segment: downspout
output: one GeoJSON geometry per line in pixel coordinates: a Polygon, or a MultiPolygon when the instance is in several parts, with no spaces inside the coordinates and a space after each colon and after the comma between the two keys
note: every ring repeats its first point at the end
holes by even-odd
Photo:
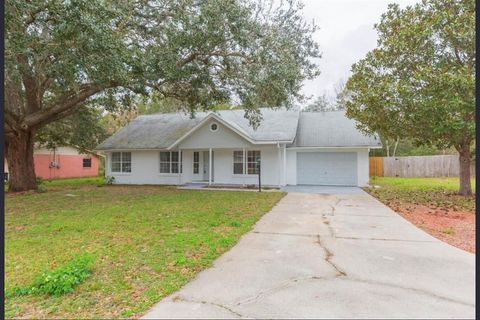
{"type": "Polygon", "coordinates": [[[279,176],[278,174],[278,186],[281,187],[282,179],[282,172],[281,157],[281,153],[280,144],[281,143],[277,142],[278,156],[279,176]]]}
{"type": "Polygon", "coordinates": [[[243,184],[241,185],[245,186],[246,184],[247,165],[246,160],[246,149],[244,148],[242,149],[243,165],[243,176],[242,178],[243,184]]]}
{"type": "MultiPolygon", "coordinates": [[[[53,164],[54,162],[53,171],[53,179],[57,178],[56,177],[57,160],[56,157],[56,146],[53,150],[53,164]]],[[[51,179],[52,179],[51,175],[50,178],[51,179]]]]}
{"type": "Polygon", "coordinates": [[[51,165],[54,163],[55,159],[55,149],[51,150],[53,151],[53,156],[51,152],[50,154],[49,163],[49,178],[51,181],[52,177],[52,172],[54,169],[55,168],[51,165]]]}
{"type": "Polygon", "coordinates": [[[284,144],[283,153],[283,179],[282,184],[285,185],[286,185],[286,144],[284,144]]]}

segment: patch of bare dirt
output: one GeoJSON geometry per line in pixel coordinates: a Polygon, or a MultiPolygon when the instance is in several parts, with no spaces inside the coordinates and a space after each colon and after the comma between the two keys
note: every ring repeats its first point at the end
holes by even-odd
{"type": "Polygon", "coordinates": [[[456,247],[475,254],[475,214],[471,212],[459,210],[454,210],[417,204],[402,203],[391,206],[395,211],[414,224],[421,229],[435,237],[456,247]]]}
{"type": "Polygon", "coordinates": [[[7,233],[12,232],[17,232],[24,231],[29,228],[28,225],[7,225],[6,227],[6,231],[7,233]]]}

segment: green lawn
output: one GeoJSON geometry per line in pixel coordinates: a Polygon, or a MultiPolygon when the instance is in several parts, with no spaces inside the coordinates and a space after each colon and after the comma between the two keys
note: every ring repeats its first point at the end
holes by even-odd
{"type": "MultiPolygon", "coordinates": [[[[95,177],[73,178],[60,179],[50,180],[43,180],[40,187],[39,186],[39,191],[53,190],[65,188],[74,188],[82,186],[86,186],[103,185],[105,182],[105,178],[102,176],[97,176],[95,177]]],[[[4,192],[8,192],[8,183],[4,185],[4,192]]]]}
{"type": "Polygon", "coordinates": [[[67,179],[63,179],[49,180],[43,181],[42,185],[47,189],[55,189],[61,187],[71,187],[86,186],[99,185],[103,185],[105,181],[104,177],[99,176],[97,177],[89,177],[81,178],[67,179]]]}
{"type": "Polygon", "coordinates": [[[59,297],[44,295],[25,295],[6,298],[6,318],[110,318],[139,316],[163,297],[175,291],[192,279],[199,271],[211,265],[214,259],[234,245],[243,234],[250,230],[253,224],[277,202],[283,197],[285,193],[275,192],[241,192],[178,190],[173,187],[143,186],[95,186],[103,181],[96,178],[61,180],[43,183],[47,192],[6,195],[6,211],[5,276],[7,293],[17,286],[28,286],[43,270],[51,270],[64,266],[85,253],[91,254],[94,259],[92,275],[72,292],[59,297]]]}
{"type": "MultiPolygon", "coordinates": [[[[370,184],[380,186],[380,188],[366,188],[367,191],[375,196],[385,203],[398,202],[427,205],[432,205],[440,207],[445,207],[454,209],[467,210],[473,212],[475,211],[475,196],[469,197],[463,197],[456,195],[459,188],[459,177],[427,178],[412,178],[390,177],[370,177],[370,184]]],[[[475,190],[475,179],[472,179],[472,189],[475,190]]]]}

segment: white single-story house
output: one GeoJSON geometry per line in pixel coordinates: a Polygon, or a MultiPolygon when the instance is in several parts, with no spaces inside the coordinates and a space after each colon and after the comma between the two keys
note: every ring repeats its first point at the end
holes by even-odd
{"type": "Polygon", "coordinates": [[[198,182],[211,184],[246,185],[257,184],[260,171],[262,184],[270,186],[301,185],[365,186],[369,180],[369,148],[381,148],[381,143],[378,137],[365,135],[358,130],[354,121],[347,118],[343,111],[315,112],[304,112],[280,109],[276,110],[261,108],[263,119],[259,127],[255,130],[251,127],[242,110],[226,110],[214,112],[198,112],[194,118],[181,113],[141,115],[98,146],[96,150],[106,155],[106,175],[114,177],[115,184],[160,184],[179,185],[198,182]]]}

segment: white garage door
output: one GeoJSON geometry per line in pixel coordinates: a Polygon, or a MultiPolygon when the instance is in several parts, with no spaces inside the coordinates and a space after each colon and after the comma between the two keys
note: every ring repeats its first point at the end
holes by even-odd
{"type": "Polygon", "coordinates": [[[357,186],[357,152],[297,152],[297,184],[314,185],[328,185],[351,186],[357,186]]]}

